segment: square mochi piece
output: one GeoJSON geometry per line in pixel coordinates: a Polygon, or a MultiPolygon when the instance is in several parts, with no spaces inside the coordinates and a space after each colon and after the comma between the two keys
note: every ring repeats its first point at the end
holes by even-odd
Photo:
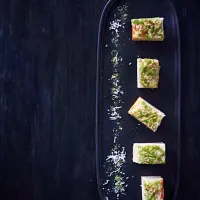
{"type": "Polygon", "coordinates": [[[163,24],[164,18],[160,17],[155,17],[153,18],[143,18],[133,19],[131,20],[132,30],[132,40],[135,41],[163,41],[164,39],[164,29],[163,24]]]}
{"type": "Polygon", "coordinates": [[[157,59],[153,59],[145,58],[144,59],[138,58],[137,61],[137,88],[158,88],[159,80],[159,75],[160,69],[159,62],[157,59]]]}
{"type": "Polygon", "coordinates": [[[142,196],[142,200],[164,200],[164,182],[162,177],[158,176],[142,176],[141,179],[142,196]]]}
{"type": "Polygon", "coordinates": [[[139,97],[129,110],[128,113],[129,114],[134,117],[139,121],[149,128],[150,129],[155,132],[160,125],[162,120],[165,116],[165,114],[156,108],[146,101],[140,97],[139,97]]]}
{"type": "Polygon", "coordinates": [[[133,146],[133,161],[134,163],[143,164],[152,164],[150,165],[157,164],[165,164],[166,156],[165,144],[163,143],[134,143],[133,146]]]}

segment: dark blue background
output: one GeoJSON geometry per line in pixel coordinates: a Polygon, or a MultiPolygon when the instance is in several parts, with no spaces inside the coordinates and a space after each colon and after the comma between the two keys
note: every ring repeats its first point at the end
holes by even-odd
{"type": "MultiPolygon", "coordinates": [[[[0,0],[0,200],[52,200],[56,199],[61,200],[98,200],[95,169],[95,145],[94,134],[96,64],[96,51],[98,24],[102,9],[107,1],[102,0],[0,0]]],[[[195,0],[173,0],[179,18],[182,44],[181,50],[182,56],[182,106],[181,165],[179,199],[186,200],[192,196],[200,200],[199,184],[200,172],[200,77],[200,21],[200,8],[195,0]]]]}

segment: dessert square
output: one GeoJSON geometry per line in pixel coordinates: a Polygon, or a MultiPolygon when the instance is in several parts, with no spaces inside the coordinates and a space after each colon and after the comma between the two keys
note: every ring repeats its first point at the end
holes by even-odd
{"type": "Polygon", "coordinates": [[[143,18],[133,19],[131,20],[132,28],[132,40],[137,41],[163,41],[164,39],[164,31],[163,22],[164,18],[159,17],[155,17],[153,18],[143,18]]]}
{"type": "Polygon", "coordinates": [[[142,176],[141,178],[142,196],[142,200],[164,200],[164,189],[163,178],[159,176],[142,176]]]}
{"type": "Polygon", "coordinates": [[[165,116],[165,114],[156,108],[146,101],[140,97],[139,97],[129,110],[128,113],[129,114],[134,117],[139,121],[149,128],[150,129],[155,132],[158,128],[160,125],[162,120],[165,116]]]}
{"type": "Polygon", "coordinates": [[[159,62],[157,59],[153,59],[145,58],[144,59],[138,58],[137,61],[137,87],[140,88],[158,88],[159,80],[159,75],[160,69],[159,62]]]}
{"type": "Polygon", "coordinates": [[[165,144],[163,143],[134,143],[133,146],[133,161],[134,163],[143,164],[165,164],[166,155],[165,150],[165,144]]]}

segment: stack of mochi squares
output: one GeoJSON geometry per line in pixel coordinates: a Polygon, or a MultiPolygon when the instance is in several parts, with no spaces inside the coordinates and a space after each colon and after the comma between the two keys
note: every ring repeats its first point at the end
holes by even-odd
{"type": "MultiPolygon", "coordinates": [[[[157,17],[152,18],[145,18],[133,19],[131,20],[132,28],[132,41],[163,41],[164,37],[163,18],[157,17]]],[[[136,101],[131,107],[128,112],[129,114],[154,132],[158,129],[165,115],[164,113],[152,105],[141,97],[139,97],[136,101]]],[[[149,164],[153,165],[158,164],[165,164],[166,157],[165,152],[166,152],[164,143],[133,143],[133,163],[148,165],[149,164]]],[[[152,58],[137,58],[137,88],[149,88],[151,89],[158,88],[159,83],[159,79],[160,67],[158,59],[152,58]]],[[[164,191],[163,178],[159,176],[141,176],[142,200],[164,200],[164,191]]]]}

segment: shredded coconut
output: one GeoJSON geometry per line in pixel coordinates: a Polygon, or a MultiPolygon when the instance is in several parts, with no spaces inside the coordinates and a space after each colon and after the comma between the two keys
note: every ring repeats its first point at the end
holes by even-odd
{"type": "Polygon", "coordinates": [[[109,43],[109,47],[112,48],[111,55],[111,60],[112,74],[109,80],[111,84],[111,88],[110,90],[112,102],[111,106],[107,109],[108,111],[109,118],[112,122],[115,128],[113,128],[113,134],[114,142],[110,155],[107,156],[105,164],[106,171],[107,177],[103,184],[105,188],[106,199],[108,200],[109,193],[116,194],[117,200],[121,194],[125,194],[126,183],[127,177],[126,179],[124,171],[124,166],[126,159],[126,152],[124,147],[119,144],[119,135],[123,133],[123,128],[121,124],[121,111],[123,103],[122,101],[122,97],[124,93],[123,91],[122,82],[120,79],[120,70],[123,65],[122,60],[123,62],[123,58],[121,55],[121,48],[124,45],[120,43],[121,32],[124,32],[126,21],[127,23],[127,5],[118,7],[114,16],[114,20],[110,24],[109,29],[112,35],[111,42],[111,46],[109,43]],[[111,185],[112,187],[110,191],[111,185]],[[109,182],[109,189],[108,187],[109,182]]]}
{"type": "Polygon", "coordinates": [[[106,185],[111,181],[107,180],[102,184],[104,185],[106,185]]]}
{"type": "Polygon", "coordinates": [[[108,29],[113,30],[114,30],[115,34],[116,32],[116,37],[119,37],[119,28],[122,27],[121,22],[121,20],[119,19],[117,19],[111,22],[110,23],[110,28],[108,29]]]}

